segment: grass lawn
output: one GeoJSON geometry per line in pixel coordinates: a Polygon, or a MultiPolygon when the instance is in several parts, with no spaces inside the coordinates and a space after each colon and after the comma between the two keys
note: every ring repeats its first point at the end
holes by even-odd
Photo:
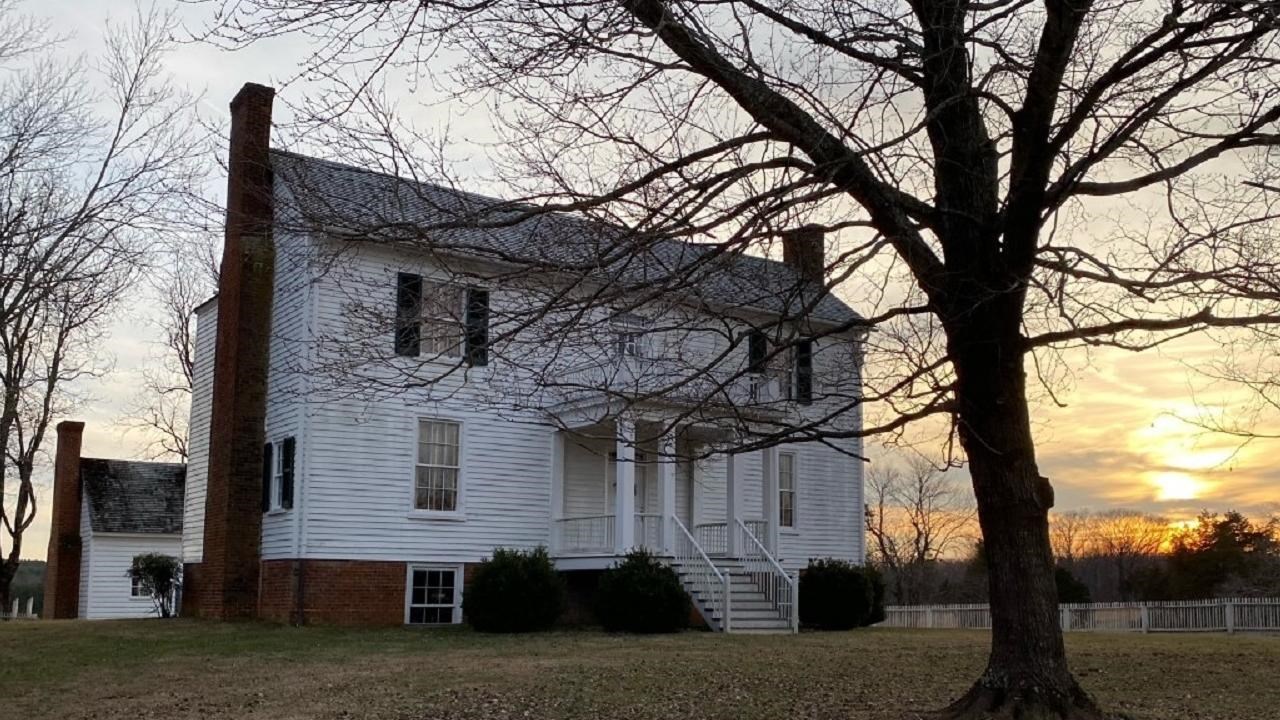
{"type": "MultiPolygon", "coordinates": [[[[726,636],[691,632],[675,636],[635,638],[584,631],[515,637],[478,635],[465,630],[352,630],[154,620],[107,622],[0,622],[0,718],[174,719],[179,718],[725,718],[833,718],[901,720],[910,710],[940,707],[964,690],[982,667],[987,639],[983,632],[868,630],[846,633],[808,633],[797,636],[726,636]]],[[[1280,718],[1280,636],[1073,634],[1068,639],[1072,662],[1087,689],[1112,710],[1143,720],[1280,718]]]]}

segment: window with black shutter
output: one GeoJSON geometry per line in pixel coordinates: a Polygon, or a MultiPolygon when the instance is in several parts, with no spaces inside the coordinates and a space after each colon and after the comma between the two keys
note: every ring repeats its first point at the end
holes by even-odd
{"type": "Polygon", "coordinates": [[[751,330],[748,336],[748,371],[752,373],[763,373],[767,371],[768,340],[765,334],[758,330],[751,330]]]}
{"type": "Polygon", "coordinates": [[[465,335],[466,339],[466,361],[473,366],[484,366],[488,365],[489,321],[489,291],[471,287],[467,292],[466,301],[465,335]]]}
{"type": "Polygon", "coordinates": [[[271,510],[273,472],[273,444],[268,442],[263,446],[262,499],[262,512],[266,513],[271,510]]]}
{"type": "Polygon", "coordinates": [[[813,345],[811,340],[799,340],[796,345],[796,366],[795,370],[796,396],[797,401],[806,404],[811,403],[813,396],[813,345]]]}
{"type": "Polygon", "coordinates": [[[421,275],[407,273],[397,273],[397,298],[395,340],[395,351],[396,355],[415,357],[420,354],[422,299],[423,284],[421,275]]]}
{"type": "Polygon", "coordinates": [[[293,505],[294,486],[295,450],[296,443],[294,437],[288,437],[281,441],[280,449],[281,457],[280,489],[279,494],[279,507],[283,509],[291,509],[293,505]]]}

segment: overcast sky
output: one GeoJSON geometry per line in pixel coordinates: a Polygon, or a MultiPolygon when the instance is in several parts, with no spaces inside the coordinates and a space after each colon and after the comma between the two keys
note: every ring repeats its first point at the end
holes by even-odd
{"type": "MultiPolygon", "coordinates": [[[[1255,513],[1280,511],[1280,470],[1269,460],[1280,447],[1262,442],[1239,448],[1237,443],[1199,432],[1176,418],[1198,413],[1195,402],[1229,408],[1242,400],[1231,389],[1211,386],[1187,369],[1211,358],[1217,348],[1205,338],[1167,346],[1160,351],[1142,354],[1108,351],[1070,357],[1072,386],[1060,398],[1068,407],[1058,408],[1045,403],[1035,409],[1037,442],[1042,470],[1056,485],[1058,508],[1129,508],[1162,512],[1175,521],[1192,517],[1202,508],[1221,510],[1235,508],[1255,513]]],[[[156,352],[157,335],[145,322],[147,298],[139,296],[118,320],[105,350],[115,358],[115,371],[85,389],[93,396],[76,417],[86,422],[85,455],[136,459],[146,440],[120,424],[122,412],[137,387],[137,372],[156,352]]],[[[250,81],[283,87],[283,101],[303,88],[286,85],[305,46],[302,40],[276,41],[233,53],[196,43],[181,45],[166,64],[177,83],[204,95],[202,110],[210,118],[225,118],[227,103],[242,83],[250,81]]],[[[135,11],[130,0],[48,0],[28,3],[28,10],[51,17],[55,26],[74,35],[73,46],[91,58],[100,49],[107,16],[125,20],[135,11]]],[[[47,544],[47,502],[25,542],[27,557],[42,558],[47,544]]],[[[197,28],[208,8],[177,5],[182,20],[197,28]]],[[[469,126],[483,128],[482,110],[470,110],[469,126]]],[[[437,120],[459,119],[452,109],[436,107],[437,120]]],[[[432,105],[429,87],[416,100],[432,105]]]]}

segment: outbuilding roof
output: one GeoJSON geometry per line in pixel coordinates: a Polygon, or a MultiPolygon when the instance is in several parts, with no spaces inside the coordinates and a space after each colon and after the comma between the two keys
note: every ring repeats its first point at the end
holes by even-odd
{"type": "Polygon", "coordinates": [[[182,530],[183,504],[186,464],[83,458],[80,462],[81,483],[86,500],[92,531],[100,533],[180,534],[182,530]]]}

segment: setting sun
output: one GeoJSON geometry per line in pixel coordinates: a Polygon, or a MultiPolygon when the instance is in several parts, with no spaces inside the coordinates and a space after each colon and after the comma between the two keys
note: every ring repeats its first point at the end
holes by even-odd
{"type": "Polygon", "coordinates": [[[1198,498],[1203,493],[1203,483],[1190,475],[1180,472],[1162,472],[1152,475],[1150,481],[1157,491],[1156,499],[1161,501],[1170,500],[1189,500],[1198,498]]]}

